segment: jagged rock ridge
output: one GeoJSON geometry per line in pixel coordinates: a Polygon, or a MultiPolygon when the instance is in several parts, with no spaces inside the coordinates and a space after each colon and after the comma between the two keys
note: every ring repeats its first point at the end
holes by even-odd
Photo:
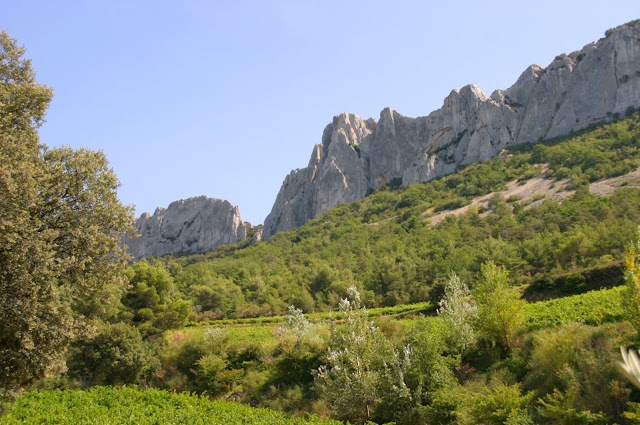
{"type": "Polygon", "coordinates": [[[536,142],[566,135],[599,122],[607,121],[640,108],[640,23],[636,21],[606,32],[606,37],[571,54],[558,56],[546,69],[534,64],[525,70],[514,85],[506,90],[497,90],[489,97],[473,84],[451,92],[441,108],[424,117],[408,118],[388,108],[383,110],[378,121],[372,119],[364,120],[354,114],[343,113],[324,129],[321,144],[315,146],[308,167],[292,171],[285,179],[272,209],[264,224],[264,239],[268,238],[279,232],[300,226],[310,219],[344,202],[357,200],[395,179],[404,185],[427,181],[456,171],[461,166],[493,157],[506,147],[536,142]]]}
{"type": "Polygon", "coordinates": [[[129,252],[135,260],[176,253],[200,253],[210,251],[222,245],[235,243],[245,240],[249,223],[242,221],[238,208],[227,201],[201,196],[173,202],[166,208],[157,208],[153,215],[146,213],[142,214],[135,223],[136,229],[140,236],[136,238],[126,238],[124,242],[128,247],[129,252]]]}

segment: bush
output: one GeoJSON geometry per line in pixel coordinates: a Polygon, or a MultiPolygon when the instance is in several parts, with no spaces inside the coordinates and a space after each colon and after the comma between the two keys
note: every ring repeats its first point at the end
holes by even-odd
{"type": "Polygon", "coordinates": [[[517,425],[533,424],[531,412],[531,406],[534,394],[530,393],[523,394],[519,384],[511,385],[506,385],[502,383],[497,383],[484,389],[481,393],[476,395],[473,400],[473,404],[471,410],[471,416],[476,424],[497,425],[510,424],[517,425]]]}
{"type": "Polygon", "coordinates": [[[628,384],[615,368],[619,352],[616,344],[612,342],[615,332],[610,328],[601,329],[579,324],[569,324],[556,329],[542,331],[535,334],[531,343],[528,365],[529,371],[524,380],[525,388],[533,390],[542,398],[539,413],[552,423],[612,423],[620,420],[629,396],[628,384]],[[594,415],[590,412],[601,412],[594,415]]]}
{"type": "Polygon", "coordinates": [[[75,346],[68,361],[69,375],[74,378],[91,385],[119,385],[136,383],[144,372],[151,373],[159,367],[159,361],[153,357],[149,349],[143,341],[140,333],[135,327],[122,323],[104,325],[99,328],[97,333],[94,337],[75,346]]]}
{"type": "Polygon", "coordinates": [[[473,294],[478,307],[478,314],[476,322],[479,335],[487,341],[497,345],[505,352],[510,352],[514,347],[516,333],[520,331],[525,321],[525,314],[526,302],[520,298],[519,292],[508,284],[506,268],[498,266],[491,262],[481,265],[481,276],[474,289],[473,294]]]}

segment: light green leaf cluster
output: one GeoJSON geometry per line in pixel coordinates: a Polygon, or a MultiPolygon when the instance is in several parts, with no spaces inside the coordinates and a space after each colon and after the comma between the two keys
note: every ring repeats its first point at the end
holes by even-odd
{"type": "Polygon", "coordinates": [[[324,398],[328,400],[337,418],[350,420],[359,423],[372,419],[376,411],[391,390],[398,399],[411,397],[404,381],[404,373],[411,364],[411,350],[409,346],[401,353],[394,350],[393,346],[369,318],[368,313],[361,301],[359,292],[352,286],[349,290],[350,297],[340,301],[340,311],[342,315],[342,321],[339,326],[332,326],[330,344],[326,358],[327,363],[315,370],[317,387],[324,398]]]}
{"type": "Polygon", "coordinates": [[[476,335],[474,328],[474,323],[477,319],[478,309],[474,301],[471,297],[471,292],[465,283],[453,272],[445,284],[443,297],[439,304],[438,314],[442,317],[449,327],[451,331],[448,340],[450,347],[462,352],[475,341],[476,335]]]}
{"type": "Polygon", "coordinates": [[[503,349],[508,352],[514,347],[516,333],[523,328],[525,321],[525,315],[526,301],[522,300],[518,291],[509,284],[506,268],[498,266],[492,262],[481,265],[481,276],[474,289],[473,294],[478,306],[478,315],[477,324],[480,334],[488,340],[499,345],[503,349]]]}

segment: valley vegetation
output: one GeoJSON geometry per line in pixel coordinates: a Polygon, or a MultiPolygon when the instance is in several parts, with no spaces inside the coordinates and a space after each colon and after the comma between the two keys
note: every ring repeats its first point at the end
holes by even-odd
{"type": "Polygon", "coordinates": [[[266,243],[228,245],[208,254],[159,258],[130,263],[119,241],[130,228],[132,213],[116,199],[117,180],[102,153],[41,145],[37,132],[53,92],[35,81],[33,70],[14,40],[2,33],[0,57],[0,370],[3,423],[289,423],[362,423],[433,424],[640,423],[640,394],[616,368],[620,347],[640,347],[640,284],[638,230],[640,219],[640,180],[620,179],[610,197],[591,193],[591,183],[627,175],[640,167],[640,115],[633,112],[564,139],[515,148],[486,163],[473,164],[452,175],[402,189],[399,180],[364,199],[339,206],[298,229],[276,235],[266,243]],[[499,196],[508,185],[543,176],[563,189],[563,200],[543,195],[529,199],[499,196]]]}

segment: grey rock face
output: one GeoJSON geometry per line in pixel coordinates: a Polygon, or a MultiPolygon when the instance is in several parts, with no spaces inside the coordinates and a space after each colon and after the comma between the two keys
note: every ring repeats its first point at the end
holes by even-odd
{"type": "Polygon", "coordinates": [[[407,118],[388,108],[381,112],[379,120],[364,120],[353,114],[340,114],[326,127],[320,145],[315,146],[308,167],[291,172],[285,179],[271,212],[265,221],[263,238],[267,239],[278,232],[301,226],[308,220],[341,203],[356,200],[396,179],[404,185],[427,181],[456,171],[460,166],[489,159],[506,147],[531,143],[566,135],[599,122],[608,121],[640,107],[640,23],[636,22],[619,27],[605,38],[569,55],[559,55],[546,69],[534,64],[526,69],[513,86],[505,90],[498,90],[489,97],[473,84],[452,91],[441,108],[424,117],[407,118]]]}
{"type": "Polygon", "coordinates": [[[240,217],[238,208],[227,201],[201,196],[173,202],[166,208],[157,208],[153,215],[144,212],[134,224],[141,237],[135,238],[128,238],[123,242],[128,246],[128,250],[135,260],[175,253],[198,253],[210,251],[222,245],[240,242],[246,238],[246,229],[245,224],[240,217]]]}

